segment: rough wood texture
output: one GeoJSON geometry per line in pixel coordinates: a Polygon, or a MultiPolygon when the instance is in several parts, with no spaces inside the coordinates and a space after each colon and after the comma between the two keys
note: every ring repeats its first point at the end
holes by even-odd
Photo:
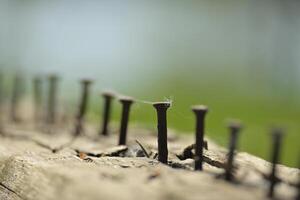
{"type": "MultiPolygon", "coordinates": [[[[189,158],[180,160],[178,154],[182,154],[184,148],[193,143],[193,137],[169,135],[169,166],[161,164],[156,160],[156,139],[155,132],[143,130],[129,130],[129,146],[116,146],[118,137],[115,133],[108,137],[95,137],[96,131],[90,129],[85,133],[92,133],[88,136],[81,136],[73,139],[69,131],[59,129],[50,134],[42,131],[36,131],[32,128],[21,126],[6,126],[0,137],[0,199],[17,200],[55,200],[59,199],[68,200],[131,199],[179,199],[231,199],[247,199],[251,200],[266,199],[269,182],[265,179],[269,175],[270,163],[246,153],[238,153],[235,162],[237,166],[235,173],[236,183],[229,183],[221,179],[224,171],[226,156],[226,151],[208,140],[208,150],[204,150],[205,157],[204,172],[193,172],[193,159],[189,158]],[[144,150],[140,146],[135,139],[143,146],[144,150]]],[[[276,188],[275,196],[281,199],[294,199],[297,193],[296,186],[298,179],[299,170],[279,165],[279,176],[280,182],[276,188]]]]}

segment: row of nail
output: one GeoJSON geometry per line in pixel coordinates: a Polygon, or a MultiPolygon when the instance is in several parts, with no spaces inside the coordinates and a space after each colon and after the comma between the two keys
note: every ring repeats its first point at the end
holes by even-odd
{"type": "MultiPolygon", "coordinates": [[[[157,129],[158,133],[157,137],[158,147],[158,161],[168,165],[167,115],[167,111],[171,104],[170,102],[155,102],[152,104],[155,109],[157,114],[157,129]]],[[[192,106],[192,111],[194,112],[196,119],[194,170],[203,170],[203,154],[204,144],[205,122],[205,118],[208,111],[207,107],[203,105],[192,106]]],[[[237,147],[237,140],[242,127],[240,121],[233,121],[229,124],[230,136],[227,160],[225,170],[224,179],[230,182],[235,181],[234,173],[235,163],[234,165],[235,154],[237,147]]],[[[275,188],[278,183],[277,170],[277,165],[279,162],[279,157],[281,148],[283,133],[282,129],[274,129],[272,132],[272,139],[273,143],[271,160],[272,164],[271,171],[269,176],[270,186],[268,192],[268,196],[272,198],[274,195],[275,188]]],[[[82,93],[80,101],[74,129],[72,133],[75,136],[81,135],[83,130],[83,123],[87,110],[90,88],[92,81],[88,79],[81,80],[82,93]]],[[[119,138],[118,145],[126,145],[127,135],[127,130],[129,119],[131,105],[135,102],[134,98],[121,96],[119,100],[122,106],[121,123],[120,121],[119,138]]],[[[57,83],[59,79],[55,74],[48,77],[49,86],[48,91],[48,97],[46,121],[47,124],[54,124],[55,120],[57,91],[57,83]]],[[[109,132],[108,127],[110,119],[111,108],[112,100],[117,96],[113,93],[109,92],[104,92],[102,95],[104,100],[103,117],[101,129],[99,131],[99,135],[108,136],[109,132]]],[[[35,112],[35,119],[39,120],[41,111],[42,79],[38,77],[33,80],[35,112]]],[[[17,122],[18,118],[16,110],[19,99],[20,76],[16,76],[14,83],[11,106],[11,119],[13,122],[17,122]]],[[[298,183],[298,195],[296,199],[300,199],[299,184],[298,183]]]]}

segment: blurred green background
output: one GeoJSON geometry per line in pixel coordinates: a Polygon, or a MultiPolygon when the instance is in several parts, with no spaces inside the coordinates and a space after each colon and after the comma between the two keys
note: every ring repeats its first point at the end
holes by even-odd
{"type": "MultiPolygon", "coordinates": [[[[9,97],[10,78],[18,71],[26,74],[28,86],[30,85],[30,78],[38,74],[58,73],[61,77],[59,102],[69,111],[75,112],[80,88],[77,80],[86,76],[95,80],[89,118],[98,122],[102,106],[102,101],[98,94],[105,89],[110,89],[148,101],[172,100],[173,105],[169,112],[169,126],[180,133],[194,133],[194,116],[190,109],[193,104],[205,104],[209,106],[209,113],[207,117],[207,135],[222,145],[226,145],[229,137],[225,122],[231,118],[240,119],[244,125],[239,146],[243,150],[268,159],[271,146],[270,131],[272,127],[283,127],[286,133],[282,155],[282,163],[292,166],[297,166],[300,154],[298,144],[300,140],[300,46],[300,3],[296,0],[244,0],[158,1],[80,1],[56,0],[50,1],[28,0],[0,0],[0,64],[2,73],[5,74],[6,93],[9,97]]],[[[155,110],[148,104],[136,103],[133,108],[131,121],[142,126],[155,129],[155,110]]],[[[120,104],[114,103],[114,120],[118,121],[120,113],[120,104]]]]}

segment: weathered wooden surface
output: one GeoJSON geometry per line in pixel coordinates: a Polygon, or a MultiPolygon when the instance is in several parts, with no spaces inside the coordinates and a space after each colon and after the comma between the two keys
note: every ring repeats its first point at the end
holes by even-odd
{"type": "MultiPolygon", "coordinates": [[[[81,136],[75,139],[71,137],[70,131],[59,129],[50,134],[37,131],[30,127],[18,126],[6,126],[0,137],[0,199],[23,200],[55,200],[59,199],[66,200],[85,199],[89,200],[110,199],[191,199],[231,199],[265,199],[269,183],[264,177],[268,175],[270,167],[269,163],[261,159],[246,153],[238,153],[236,161],[237,167],[235,175],[236,183],[228,183],[222,179],[226,157],[226,151],[208,140],[208,150],[204,151],[206,161],[203,172],[193,172],[193,159],[179,160],[176,154],[180,154],[186,146],[192,144],[194,137],[187,137],[170,135],[169,146],[169,166],[161,164],[155,159],[156,145],[155,132],[144,130],[130,130],[128,146],[116,146],[118,140],[116,134],[106,137],[95,137],[93,128],[85,132],[90,136],[81,136]],[[140,146],[136,143],[135,138],[141,143],[149,155],[148,159],[140,146]]],[[[281,181],[276,188],[276,196],[280,199],[294,199],[297,191],[295,186],[298,180],[299,170],[282,166],[279,166],[279,177],[281,181]]]]}

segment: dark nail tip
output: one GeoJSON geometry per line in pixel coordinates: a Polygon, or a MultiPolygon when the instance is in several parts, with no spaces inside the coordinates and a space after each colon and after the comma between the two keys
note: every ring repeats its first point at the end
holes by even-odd
{"type": "Polygon", "coordinates": [[[35,75],[34,75],[33,79],[39,81],[42,79],[42,75],[38,74],[37,74],[35,75]]]}
{"type": "Polygon", "coordinates": [[[204,113],[208,112],[208,107],[205,105],[195,105],[194,107],[193,105],[191,109],[193,109],[191,110],[197,113],[199,112],[199,113],[203,112],[204,113]]]}
{"type": "Polygon", "coordinates": [[[241,130],[239,129],[243,128],[243,126],[240,120],[232,119],[228,122],[228,127],[231,129],[241,130]]]}
{"type": "Polygon", "coordinates": [[[273,127],[271,132],[274,133],[279,134],[283,134],[284,130],[282,127],[273,127]]]}
{"type": "Polygon", "coordinates": [[[156,102],[152,104],[156,109],[161,109],[165,108],[165,109],[170,107],[171,105],[171,103],[169,102],[156,102]]]}
{"type": "Polygon", "coordinates": [[[122,103],[133,103],[134,101],[135,100],[131,97],[125,96],[123,96],[119,98],[119,101],[122,103]]]}
{"type": "Polygon", "coordinates": [[[83,84],[89,84],[93,83],[93,80],[92,79],[84,78],[85,79],[81,79],[80,82],[83,84]]]}
{"type": "Polygon", "coordinates": [[[49,79],[54,80],[58,79],[60,77],[58,75],[53,73],[54,74],[49,74],[48,77],[49,79]]]}
{"type": "Polygon", "coordinates": [[[280,137],[280,138],[285,135],[283,128],[275,127],[277,128],[272,128],[272,129],[271,133],[272,137],[280,137]]]}
{"type": "Polygon", "coordinates": [[[102,96],[106,98],[112,98],[116,96],[116,94],[114,92],[110,91],[105,91],[101,93],[102,96]]]}
{"type": "Polygon", "coordinates": [[[42,81],[42,79],[38,77],[36,77],[33,79],[33,83],[36,84],[40,84],[42,81]]]}

